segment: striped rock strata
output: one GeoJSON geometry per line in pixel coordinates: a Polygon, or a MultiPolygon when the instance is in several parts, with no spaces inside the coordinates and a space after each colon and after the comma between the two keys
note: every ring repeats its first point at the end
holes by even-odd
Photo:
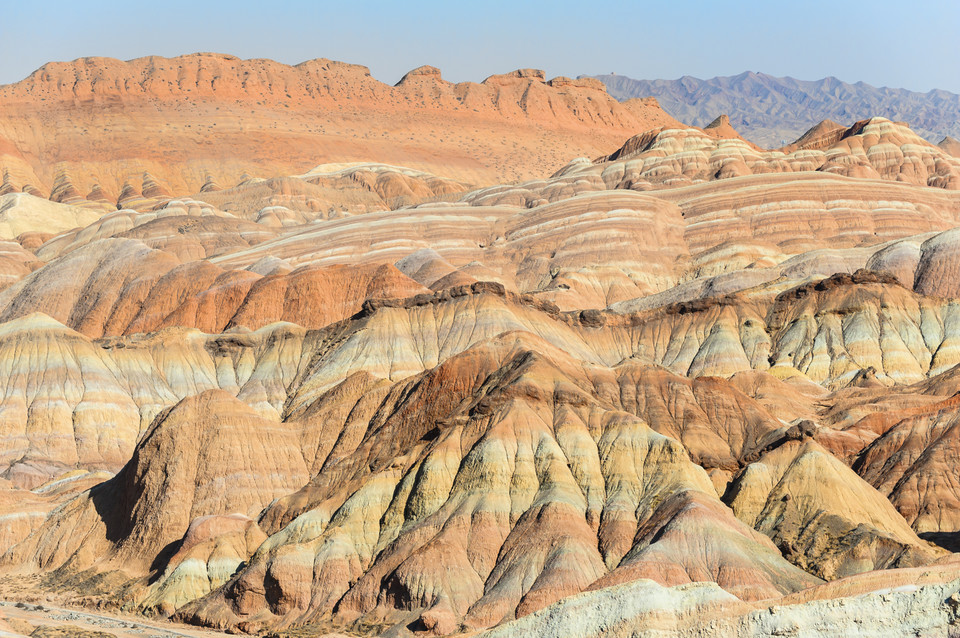
{"type": "Polygon", "coordinates": [[[825,124],[781,151],[763,151],[743,141],[722,117],[704,130],[683,128],[646,101],[616,105],[594,84],[523,70],[476,85],[449,85],[427,66],[390,88],[371,80],[363,69],[320,60],[293,67],[212,55],[49,65],[23,83],[0,89],[0,194],[7,231],[0,254],[0,571],[12,577],[32,574],[61,595],[238,632],[440,635],[472,634],[751,635],[822,632],[828,622],[853,635],[892,631],[940,633],[956,624],[960,492],[955,477],[960,340],[957,160],[895,123],[876,118],[847,127],[825,124]],[[10,123],[22,114],[39,127],[59,125],[63,149],[86,149],[76,134],[95,112],[114,155],[48,166],[27,162],[44,140],[10,123]],[[217,149],[157,160],[151,135],[127,136],[156,123],[177,154],[202,125],[217,149]],[[600,160],[576,160],[549,177],[542,176],[584,151],[600,160]],[[534,180],[490,186],[492,176],[534,180]],[[37,95],[65,107],[37,110],[37,95]],[[257,127],[276,120],[285,135],[257,127]],[[34,182],[54,201],[36,200],[34,182]]]}

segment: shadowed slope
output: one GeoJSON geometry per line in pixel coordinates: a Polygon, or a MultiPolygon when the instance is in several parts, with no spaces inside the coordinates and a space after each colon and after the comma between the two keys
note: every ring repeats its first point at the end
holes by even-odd
{"type": "Polygon", "coordinates": [[[36,568],[60,567],[77,572],[96,565],[100,569],[121,569],[132,574],[143,573],[155,560],[163,560],[166,551],[187,532],[191,520],[198,517],[236,512],[255,516],[269,501],[302,485],[308,479],[304,460],[293,431],[288,426],[263,420],[252,409],[222,391],[213,390],[188,398],[161,414],[139,442],[131,460],[114,478],[97,486],[55,511],[40,529],[4,557],[5,562],[30,563],[36,568]]]}

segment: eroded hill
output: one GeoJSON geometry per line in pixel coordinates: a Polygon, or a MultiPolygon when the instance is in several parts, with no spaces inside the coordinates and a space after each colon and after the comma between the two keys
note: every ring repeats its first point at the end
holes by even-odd
{"type": "MultiPolygon", "coordinates": [[[[935,635],[958,623],[960,500],[952,464],[958,452],[960,160],[889,119],[875,118],[844,126],[825,123],[781,151],[763,151],[743,140],[725,119],[699,130],[666,121],[634,131],[589,159],[566,160],[528,181],[475,188],[457,179],[382,162],[334,165],[232,180],[214,173],[185,184],[156,176],[193,171],[171,159],[114,197],[81,196],[74,168],[61,170],[53,193],[25,193],[6,177],[0,243],[0,570],[8,577],[41,574],[40,588],[62,597],[231,631],[413,635],[638,635],[666,628],[679,635],[762,635],[840,627],[871,636],[881,627],[935,635]]],[[[214,57],[224,76],[158,75],[163,60],[116,64],[145,67],[137,84],[111,83],[113,62],[42,70],[25,90],[106,102],[119,93],[118,113],[135,113],[144,94],[180,105],[184,94],[258,96],[274,106],[292,98],[321,101],[367,87],[367,75],[333,65],[251,71],[248,88],[237,78],[251,63],[214,57]],[[336,91],[288,79],[351,72],[336,91]]],[[[445,87],[455,95],[528,86],[530,98],[597,89],[520,73],[481,85],[445,87]]],[[[393,88],[370,84],[384,101],[441,81],[427,68],[393,88]]],[[[504,122],[533,117],[503,106],[504,122]]],[[[558,157],[568,151],[556,129],[558,157]]]]}
{"type": "Polygon", "coordinates": [[[946,138],[960,136],[960,95],[941,90],[933,90],[925,93],[886,87],[875,87],[863,82],[849,83],[830,76],[813,82],[788,77],[776,77],[763,73],[745,72],[735,76],[700,79],[688,76],[673,80],[637,80],[620,75],[593,76],[605,84],[612,95],[622,100],[638,97],[655,97],[671,115],[691,124],[704,126],[720,113],[730,113],[735,125],[745,131],[748,138],[766,147],[778,147],[793,139],[818,122],[826,119],[844,122],[875,116],[909,122],[926,139],[935,143],[946,138]]]}
{"type": "Polygon", "coordinates": [[[235,184],[247,175],[266,178],[303,173],[317,164],[369,161],[405,166],[480,185],[525,179],[553,171],[575,155],[597,155],[639,130],[676,122],[651,101],[635,100],[622,104],[609,96],[600,81],[546,78],[541,71],[527,69],[489,77],[481,83],[449,83],[431,66],[410,71],[395,87],[371,78],[367,67],[320,59],[289,66],[265,59],[243,60],[228,55],[197,54],[173,58],[147,57],[126,62],[108,58],[88,58],[47,64],[23,81],[0,88],[0,168],[10,172],[9,182],[18,190],[26,188],[113,203],[145,190],[191,193],[208,182],[235,184]],[[141,174],[151,174],[154,184],[141,186],[141,174]]]}

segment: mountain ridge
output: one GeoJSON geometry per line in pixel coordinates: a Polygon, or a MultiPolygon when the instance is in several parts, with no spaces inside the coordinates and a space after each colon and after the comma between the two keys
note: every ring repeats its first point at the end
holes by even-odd
{"type": "Polygon", "coordinates": [[[149,173],[166,191],[195,192],[212,176],[216,182],[237,183],[241,177],[299,174],[319,164],[376,160],[382,163],[409,167],[476,184],[528,179],[555,170],[576,155],[597,156],[639,131],[675,122],[652,101],[620,102],[607,95],[603,84],[593,79],[547,78],[542,70],[524,69],[488,77],[484,82],[450,83],[433,66],[414,69],[393,87],[372,77],[367,67],[320,58],[292,66],[266,59],[243,60],[229,55],[204,53],[168,58],[153,56],[124,61],[100,57],[48,63],[18,83],[0,86],[0,176],[8,173],[17,186],[49,191],[62,172],[69,174],[78,191],[121,192],[131,177],[149,173]]]}
{"type": "Polygon", "coordinates": [[[730,122],[748,139],[767,148],[781,147],[797,138],[810,128],[825,119],[850,122],[874,116],[909,122],[916,132],[935,144],[946,136],[958,137],[960,133],[960,95],[934,88],[926,93],[887,87],[875,87],[864,82],[848,83],[832,76],[816,80],[799,80],[788,76],[778,77],[763,73],[746,71],[737,75],[702,79],[685,75],[675,80],[639,80],[616,74],[584,76],[602,80],[611,95],[622,100],[640,96],[656,98],[664,110],[680,120],[696,126],[705,126],[723,112],[729,114],[730,122]]]}
{"type": "MultiPolygon", "coordinates": [[[[315,59],[298,67],[211,54],[122,61],[98,58],[49,65],[0,93],[0,598],[122,611],[247,635],[343,637],[612,636],[941,635],[960,624],[960,427],[960,162],[953,137],[935,146],[903,123],[878,116],[819,122],[790,146],[768,151],[744,139],[722,112],[701,129],[677,122],[653,98],[617,103],[595,79],[573,80],[523,68],[476,83],[450,84],[435,67],[417,67],[393,87],[371,79],[366,67],[315,59]]],[[[4,619],[0,606],[0,635],[51,635],[4,619]]]]}

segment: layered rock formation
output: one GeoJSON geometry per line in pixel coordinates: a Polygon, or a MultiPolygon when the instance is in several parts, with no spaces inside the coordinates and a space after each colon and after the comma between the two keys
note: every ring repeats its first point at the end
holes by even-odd
{"type": "Polygon", "coordinates": [[[236,184],[245,173],[266,178],[302,173],[318,163],[372,161],[414,168],[471,183],[491,183],[529,178],[554,170],[572,156],[599,154],[639,130],[676,122],[651,101],[616,102],[596,80],[546,79],[542,71],[528,70],[493,76],[482,82],[449,83],[436,71],[415,70],[393,88],[371,77],[366,67],[319,58],[292,67],[268,60],[245,60],[222,54],[197,54],[173,58],[147,57],[125,62],[108,58],[88,58],[47,64],[23,81],[0,88],[0,169],[9,170],[16,184],[28,183],[50,194],[58,170],[70,176],[71,196],[83,197],[96,186],[125,205],[138,198],[151,198],[163,191],[197,192],[212,176],[219,185],[236,184]]]}
{"type": "Polygon", "coordinates": [[[200,198],[236,215],[269,226],[293,226],[318,219],[329,219],[365,212],[389,210],[411,204],[448,198],[454,199],[468,188],[463,183],[424,172],[380,164],[356,162],[347,164],[326,164],[317,166],[301,176],[264,179],[246,178],[231,188],[201,189],[200,198]]]}
{"type": "MultiPolygon", "coordinates": [[[[409,614],[447,634],[462,622],[483,626],[532,611],[573,592],[650,576],[667,585],[707,579],[719,583],[743,599],[764,598],[799,589],[814,582],[780,555],[829,577],[875,568],[935,561],[943,552],[920,541],[890,503],[824,450],[803,453],[817,461],[779,460],[793,443],[767,450],[785,428],[783,421],[733,383],[714,379],[691,383],[644,362],[611,364],[629,355],[597,340],[597,326],[589,317],[565,318],[476,287],[474,294],[454,297],[443,294],[397,307],[371,305],[355,319],[315,333],[268,329],[244,338],[196,335],[171,359],[170,342],[109,341],[105,366],[148,382],[128,399],[133,411],[114,419],[129,426],[126,445],[135,443],[139,424],[157,413],[151,431],[162,428],[186,406],[162,413],[162,405],[144,403],[136,414],[136,398],[158,392],[149,384],[178,360],[188,362],[193,378],[166,387],[167,402],[219,385],[257,410],[244,419],[279,418],[308,470],[297,476],[315,477],[306,487],[264,509],[253,532],[227,526],[225,539],[196,542],[198,562],[208,565],[215,548],[247,566],[227,581],[209,566],[207,584],[194,585],[197,561],[136,565],[122,555],[114,565],[135,576],[161,570],[165,578],[133,597],[141,604],[169,610],[222,584],[182,617],[220,626],[260,627],[320,620],[332,614],[341,621],[394,624],[409,614]],[[499,520],[491,474],[502,462],[486,455],[517,446],[505,494],[507,527],[478,531],[455,520],[499,520]],[[462,550],[482,581],[504,582],[502,587],[461,589],[462,580],[426,573],[427,565],[447,565],[462,550]],[[585,537],[550,540],[553,516],[560,516],[570,499],[585,498],[560,527],[582,520],[585,537]],[[543,561],[543,591],[512,585],[512,570],[543,561]],[[470,319],[468,332],[439,338],[437,320],[444,316],[470,319]],[[345,557],[327,553],[334,541],[350,545],[346,582],[335,579],[345,557]],[[326,575],[317,580],[295,576],[303,553],[326,575]],[[250,557],[246,537],[260,530],[271,538],[250,557]],[[728,474],[746,468],[730,488],[700,468],[728,474]],[[707,535],[717,544],[692,553],[690,543],[707,535]],[[518,492],[522,459],[531,464],[524,492],[518,492]],[[556,543],[568,548],[552,559],[537,553],[556,543]],[[548,343],[577,345],[574,360],[548,343]],[[470,501],[468,485],[483,485],[484,499],[470,501]],[[877,558],[865,561],[862,551],[843,547],[877,547],[877,558]],[[368,529],[375,526],[362,547],[351,530],[368,529]],[[585,572],[594,576],[577,582],[559,574],[585,572]],[[864,516],[873,516],[874,532],[858,528],[864,516]],[[723,491],[730,495],[732,512],[718,500],[723,491]],[[497,330],[513,325],[521,332],[497,336],[497,330]],[[811,463],[834,479],[803,470],[811,463]],[[559,464],[542,455],[553,445],[559,464]],[[500,538],[488,550],[472,544],[500,538]],[[823,546],[838,542],[841,547],[828,556],[823,546]],[[429,577],[431,596],[417,593],[429,577]],[[265,385],[268,380],[285,378],[293,384],[265,385]],[[388,598],[376,592],[392,579],[388,598]],[[837,496],[840,485],[853,490],[848,497],[837,496]],[[796,521],[779,510],[793,511],[801,505],[796,521]],[[759,468],[778,467],[767,477],[759,468]],[[850,502],[864,509],[851,515],[850,502]]],[[[118,514],[97,514],[97,490],[55,514],[6,558],[9,563],[107,569],[100,556],[113,556],[104,531],[78,532],[118,514]],[[65,533],[85,541],[78,547],[59,535],[65,533]]],[[[230,516],[237,507],[215,502],[174,524],[160,526],[171,538],[128,546],[138,556],[153,556],[188,532],[191,516],[230,516]]],[[[226,413],[218,406],[189,417],[204,433],[218,430],[201,415],[226,413]]],[[[614,341],[638,316],[620,328],[608,322],[604,328],[614,341]]],[[[136,470],[128,464],[116,481],[136,470]]]]}
{"type": "Polygon", "coordinates": [[[958,528],[955,505],[959,493],[956,474],[949,469],[960,439],[956,426],[956,396],[949,399],[911,410],[909,414],[888,413],[884,415],[893,420],[903,417],[870,444],[858,458],[855,467],[864,478],[886,495],[911,526],[919,532],[953,534],[958,528]]]}
{"type": "Polygon", "coordinates": [[[804,601],[787,598],[780,604],[768,607],[744,605],[710,583],[668,588],[643,579],[621,586],[571,597],[545,610],[479,635],[489,638],[501,638],[520,635],[535,635],[547,638],[563,638],[567,636],[653,638],[665,635],[692,638],[720,635],[740,637],[798,635],[840,635],[861,638],[891,634],[950,635],[957,625],[960,581],[937,582],[945,577],[939,574],[932,583],[891,586],[894,579],[867,584],[854,581],[846,594],[857,596],[853,601],[842,597],[839,591],[823,588],[820,598],[804,601]],[[883,587],[878,590],[864,590],[863,584],[883,587]]]}
{"type": "Polygon", "coordinates": [[[868,570],[893,566],[911,566],[931,562],[935,555],[910,529],[888,500],[853,475],[853,471],[815,443],[790,442],[764,454],[758,461],[747,466],[730,486],[727,499],[738,517],[771,537],[793,562],[822,577],[833,579],[868,570]]]}
{"type": "MultiPolygon", "coordinates": [[[[255,515],[274,498],[298,488],[309,478],[303,457],[289,428],[261,419],[253,409],[220,390],[212,390],[190,397],[158,415],[150,429],[146,431],[127,465],[114,478],[100,484],[55,511],[36,535],[18,547],[23,551],[35,543],[33,558],[41,569],[50,564],[84,568],[97,563],[111,564],[132,573],[145,571],[184,534],[195,519],[224,511],[255,515]],[[182,453],[183,440],[191,441],[191,454],[182,453]],[[262,438],[258,448],[250,437],[255,431],[262,438]]],[[[202,522],[197,522],[190,530],[192,540],[202,522]]]]}
{"type": "Polygon", "coordinates": [[[820,126],[808,132],[797,144],[780,151],[760,151],[737,137],[727,123],[727,133],[713,136],[709,132],[722,129],[722,123],[703,132],[693,129],[667,129],[649,131],[632,138],[608,160],[633,160],[622,167],[627,174],[620,179],[643,180],[671,185],[763,173],[817,171],[853,177],[877,178],[957,190],[960,162],[952,155],[917,136],[904,124],[875,117],[823,136],[820,126]]]}
{"type": "Polygon", "coordinates": [[[282,262],[263,264],[264,268],[238,270],[223,269],[204,260],[180,260],[168,250],[152,249],[139,240],[113,238],[94,241],[55,259],[3,292],[3,321],[23,317],[35,312],[43,313],[90,337],[151,332],[170,326],[185,326],[215,333],[234,328],[257,329],[277,321],[290,321],[309,328],[322,327],[356,313],[367,299],[409,297],[428,290],[389,265],[335,266],[305,266],[295,269],[282,262]]]}
{"type": "MultiPolygon", "coordinates": [[[[77,166],[58,166],[53,200],[35,200],[12,168],[3,175],[10,232],[0,248],[0,573],[41,575],[37,586],[86,601],[237,632],[393,635],[629,635],[671,630],[679,635],[773,635],[822,631],[829,624],[870,635],[875,624],[931,634],[956,622],[960,498],[953,465],[958,449],[960,163],[899,124],[877,118],[846,126],[823,124],[781,152],[758,150],[721,118],[703,130],[660,121],[606,146],[598,160],[576,159],[549,177],[471,189],[464,175],[391,165],[371,155],[362,163],[324,164],[256,177],[186,162],[136,166],[136,174],[104,173],[88,188],[77,166]]],[[[190,111],[256,95],[270,108],[300,113],[366,91],[413,127],[426,112],[446,131],[466,124],[467,108],[520,132],[550,112],[555,153],[567,153],[566,135],[597,119],[596,136],[634,125],[637,105],[613,108],[594,83],[544,77],[531,69],[489,79],[482,85],[446,85],[435,68],[421,67],[390,89],[349,66],[310,62],[295,68],[200,55],[182,59],[176,75],[163,59],[48,68],[4,95],[75,99],[104,109],[107,123],[200,96],[190,111]],[[116,82],[137,68],[138,82],[116,82]]],[[[225,140],[264,143],[248,130],[225,140]]]]}
{"type": "Polygon", "coordinates": [[[25,233],[36,231],[54,233],[88,225],[96,221],[104,211],[98,211],[69,206],[57,206],[50,202],[26,193],[18,193],[12,192],[0,197],[0,239],[13,239],[25,233]]]}

